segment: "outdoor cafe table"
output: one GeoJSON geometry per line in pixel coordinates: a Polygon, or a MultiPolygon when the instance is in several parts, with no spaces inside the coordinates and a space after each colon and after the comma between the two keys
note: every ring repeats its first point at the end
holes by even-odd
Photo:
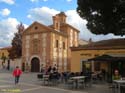
{"type": "Polygon", "coordinates": [[[86,76],[77,76],[69,78],[75,81],[75,88],[78,88],[78,82],[80,79],[84,79],[84,81],[86,76]]]}
{"type": "MultiPolygon", "coordinates": [[[[122,84],[125,84],[125,80],[113,80],[113,84],[114,83],[118,85],[118,93],[122,93],[121,92],[120,88],[122,84]]],[[[116,90],[116,85],[115,88],[116,90]]]]}
{"type": "Polygon", "coordinates": [[[43,82],[45,86],[46,81],[49,85],[49,75],[43,75],[43,82]]]}

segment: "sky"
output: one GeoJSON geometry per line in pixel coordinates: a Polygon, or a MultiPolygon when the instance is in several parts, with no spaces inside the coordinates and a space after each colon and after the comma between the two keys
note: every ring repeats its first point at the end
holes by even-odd
{"type": "Polygon", "coordinates": [[[15,34],[17,31],[16,27],[21,21],[24,25],[26,29],[29,25],[30,25],[35,21],[37,21],[45,25],[49,25],[52,24],[52,16],[53,16],[61,12],[65,12],[65,13],[67,16],[67,23],[73,26],[79,30],[80,30],[79,38],[87,41],[91,38],[94,41],[102,40],[107,39],[117,38],[121,36],[114,36],[113,34],[109,34],[104,36],[105,35],[95,35],[90,32],[86,27],[86,25],[87,21],[82,19],[77,13],[76,11],[77,5],[77,0],[0,0],[0,47],[4,47],[11,46],[11,42],[14,36],[14,32],[15,34]]]}

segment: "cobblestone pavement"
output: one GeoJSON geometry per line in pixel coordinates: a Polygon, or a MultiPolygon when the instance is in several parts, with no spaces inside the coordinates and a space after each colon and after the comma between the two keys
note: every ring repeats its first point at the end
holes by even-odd
{"type": "Polygon", "coordinates": [[[17,85],[14,84],[14,78],[11,73],[12,72],[5,72],[5,73],[1,71],[0,72],[0,93],[111,93],[111,89],[110,89],[108,84],[104,83],[102,84],[93,84],[92,87],[88,87],[81,89],[72,89],[65,86],[65,84],[60,84],[56,86],[44,86],[42,85],[42,81],[39,81],[37,78],[37,74],[39,73],[23,73],[20,79],[20,83],[17,85]]]}

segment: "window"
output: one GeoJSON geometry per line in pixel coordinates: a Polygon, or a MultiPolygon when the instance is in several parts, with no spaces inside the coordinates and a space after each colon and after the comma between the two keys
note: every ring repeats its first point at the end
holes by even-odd
{"type": "Polygon", "coordinates": [[[98,54],[93,55],[96,57],[97,57],[100,55],[98,54]]]}
{"type": "Polygon", "coordinates": [[[56,40],[56,48],[58,48],[58,40],[56,40]]]}
{"type": "Polygon", "coordinates": [[[2,56],[4,56],[4,53],[2,53],[2,56]]]}
{"type": "Polygon", "coordinates": [[[35,30],[39,29],[37,28],[39,27],[35,26],[35,30]]]}
{"type": "Polygon", "coordinates": [[[56,23],[56,31],[58,28],[58,23],[56,23]]]}
{"type": "Polygon", "coordinates": [[[63,49],[65,49],[65,42],[63,42],[63,49]]]}
{"type": "Polygon", "coordinates": [[[38,53],[39,51],[39,43],[40,41],[36,39],[35,38],[32,42],[33,48],[32,46],[33,49],[33,53],[38,53]]]}
{"type": "Polygon", "coordinates": [[[95,71],[100,71],[100,64],[101,66],[100,62],[96,62],[94,63],[95,71]]]}

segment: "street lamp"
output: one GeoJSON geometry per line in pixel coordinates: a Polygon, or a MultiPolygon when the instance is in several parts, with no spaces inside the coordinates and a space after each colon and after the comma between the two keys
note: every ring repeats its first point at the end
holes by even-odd
{"type": "Polygon", "coordinates": [[[11,69],[10,68],[10,59],[8,58],[7,66],[7,70],[11,69]]]}

